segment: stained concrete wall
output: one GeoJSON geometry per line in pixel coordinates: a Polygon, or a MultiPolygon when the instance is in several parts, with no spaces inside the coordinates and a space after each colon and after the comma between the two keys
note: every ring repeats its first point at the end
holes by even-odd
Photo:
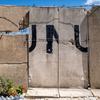
{"type": "MultiPolygon", "coordinates": [[[[86,47],[86,34],[87,32],[84,34],[84,30],[83,32],[81,29],[84,27],[86,31],[87,29],[82,25],[85,18],[86,18],[86,14],[87,14],[85,10],[80,8],[81,9],[71,9],[61,8],[59,11],[59,31],[60,35],[59,36],[61,44],[60,42],[59,47],[59,64],[60,76],[59,74],[60,80],[59,79],[60,83],[60,87],[77,87],[77,88],[81,87],[86,88],[88,83],[87,73],[88,73],[87,69],[87,65],[86,61],[83,61],[83,58],[87,59],[87,53],[83,53],[77,49],[73,43],[74,41],[75,43],[74,32],[73,28],[70,24],[69,26],[69,23],[75,25],[79,25],[80,27],[80,41],[81,45],[83,40],[85,42],[82,46],[86,47]],[[81,38],[82,37],[81,35],[85,36],[83,37],[85,38],[81,38]],[[83,64],[86,63],[85,65],[83,64]]],[[[84,24],[87,26],[87,23],[84,24]]]]}
{"type": "Polygon", "coordinates": [[[31,7],[14,7],[0,6],[0,17],[6,17],[17,25],[13,26],[11,22],[10,22],[0,18],[0,23],[2,23],[0,26],[0,31],[6,31],[10,29],[10,31],[17,31],[18,27],[15,26],[18,25],[19,21],[26,13],[30,8],[30,28],[32,24],[33,25],[36,25],[37,33],[37,35],[36,46],[34,50],[28,54],[27,48],[28,49],[31,45],[31,35],[29,35],[29,46],[28,48],[27,37],[25,36],[8,36],[0,35],[0,76],[7,77],[13,80],[17,83],[19,84],[20,83],[28,85],[28,80],[29,82],[29,86],[34,87],[57,87],[78,88],[87,88],[90,80],[91,87],[94,88],[100,88],[99,73],[100,69],[99,67],[100,63],[99,58],[99,48],[100,42],[99,44],[100,18],[100,7],[97,7],[93,9],[91,13],[87,16],[87,11],[86,11],[82,8],[66,8],[44,7],[37,7],[39,8],[31,7]],[[59,45],[54,37],[53,41],[53,53],[51,54],[46,53],[46,47],[47,43],[46,36],[46,25],[54,25],[56,31],[59,36],[59,45]],[[75,43],[74,32],[73,25],[79,25],[80,27],[80,42],[83,47],[87,47],[88,45],[88,39],[89,41],[89,55],[86,53],[81,52],[80,50],[76,48],[75,43]],[[28,59],[29,61],[29,67],[28,64],[28,59]],[[29,77],[28,79],[28,75],[29,73],[29,77]],[[28,58],[29,55],[29,60],[28,58]]]}
{"type": "Polygon", "coordinates": [[[58,22],[59,21],[54,19],[57,18],[58,18],[58,13],[57,8],[31,8],[30,17],[30,23],[34,25],[35,23],[37,26],[37,41],[35,49],[31,52],[29,54],[29,68],[30,82],[29,80],[30,86],[35,87],[58,87],[58,62],[59,64],[58,59],[58,45],[54,40],[53,43],[53,54],[47,54],[46,51],[46,43],[47,45],[46,38],[46,25],[50,24],[51,26],[52,24],[56,26],[56,30],[58,27],[57,28],[58,22]],[[52,21],[53,20],[55,21],[52,21]]]}
{"type": "Polygon", "coordinates": [[[38,8],[30,8],[30,25],[36,25],[37,27],[37,43],[35,49],[31,52],[29,54],[29,64],[30,86],[35,87],[57,87],[78,88],[82,87],[83,88],[87,88],[88,84],[88,71],[87,62],[87,53],[83,53],[76,48],[75,45],[74,32],[73,25],[80,25],[81,33],[84,37],[85,38],[80,38],[81,42],[81,45],[83,41],[83,46],[87,46],[86,44],[86,40],[87,28],[85,27],[84,26],[87,26],[87,22],[83,23],[83,21],[86,19],[87,11],[81,8],[54,8],[50,7],[46,8],[47,7],[41,8],[42,7],[38,8]],[[53,53],[51,54],[47,54],[46,51],[46,43],[47,45],[46,36],[46,25],[54,25],[57,32],[59,36],[59,43],[58,45],[54,38],[53,45],[53,53]],[[84,30],[82,30],[82,27],[84,28],[84,30]],[[81,25],[84,24],[84,25],[83,26],[81,25]]]}
{"type": "Polygon", "coordinates": [[[27,45],[26,36],[23,35],[23,36],[18,35],[20,36],[14,35],[16,36],[5,35],[1,35],[0,38],[1,36],[0,41],[0,49],[1,47],[0,52],[0,63],[22,63],[27,62],[27,45]]]}
{"type": "Polygon", "coordinates": [[[8,78],[12,80],[17,84],[23,84],[27,86],[28,86],[28,68],[27,64],[28,66],[27,61],[28,61],[27,58],[27,36],[21,35],[16,36],[0,35],[0,76],[3,77],[8,78]]]}
{"type": "Polygon", "coordinates": [[[28,86],[28,65],[27,61],[28,63],[27,56],[27,39],[26,41],[27,37],[25,36],[19,36],[21,35],[17,36],[18,35],[14,36],[4,35],[1,33],[3,32],[18,31],[19,29],[19,23],[26,14],[28,11],[29,10],[28,7],[24,7],[10,6],[0,6],[0,76],[5,77],[11,79],[17,84],[23,84],[27,86],[28,86]]]}
{"type": "MultiPolygon", "coordinates": [[[[29,71],[29,86],[36,87],[64,87],[71,88],[73,87],[78,88],[82,87],[83,88],[87,88],[88,84],[88,69],[87,64],[88,66],[87,59],[87,53],[83,53],[77,49],[75,45],[74,32],[73,25],[80,25],[80,33],[81,33],[80,37],[80,41],[81,45],[86,47],[87,46],[86,42],[87,38],[87,11],[86,11],[82,8],[69,8],[41,7],[36,8],[34,7],[28,7],[30,8],[25,7],[0,7],[1,11],[5,11],[4,13],[2,12],[0,14],[5,17],[5,16],[12,21],[17,25],[18,25],[19,21],[26,12],[30,9],[30,28],[32,24],[33,25],[36,25],[37,33],[36,47],[33,51],[29,53],[29,70],[28,67],[27,62],[28,58],[27,51],[27,43],[22,40],[26,40],[26,36],[1,36],[1,40],[0,47],[0,55],[1,55],[0,59],[0,63],[1,69],[5,68],[7,69],[0,73],[0,76],[6,76],[10,78],[19,83],[23,83],[23,81],[26,85],[28,82],[28,69],[29,71]],[[51,54],[46,53],[46,47],[47,43],[46,36],[46,25],[54,25],[56,31],[59,36],[59,45],[56,41],[54,37],[53,41],[53,53],[51,54]],[[18,14],[14,13],[18,11],[18,14]],[[17,76],[14,79],[13,76],[17,76]],[[15,15],[17,17],[14,19],[15,15]],[[9,69],[9,73],[7,72],[9,69]],[[18,73],[18,77],[16,74],[18,73]],[[16,71],[17,68],[18,72],[16,71]],[[22,77],[25,76],[24,78],[22,77]]],[[[1,31],[12,29],[10,30],[15,31],[18,29],[13,26],[12,28],[8,22],[4,22],[1,27],[1,31]]],[[[30,34],[29,41],[29,46],[31,46],[31,36],[30,34]]]]}
{"type": "Polygon", "coordinates": [[[95,7],[95,9],[94,7],[92,11],[89,15],[89,60],[90,74],[90,79],[91,87],[94,88],[100,88],[100,77],[99,79],[100,73],[100,7],[95,7]]]}
{"type": "Polygon", "coordinates": [[[19,23],[25,15],[29,10],[28,7],[24,7],[10,6],[0,6],[0,32],[5,31],[3,32],[8,31],[18,31],[19,29],[19,23]]]}

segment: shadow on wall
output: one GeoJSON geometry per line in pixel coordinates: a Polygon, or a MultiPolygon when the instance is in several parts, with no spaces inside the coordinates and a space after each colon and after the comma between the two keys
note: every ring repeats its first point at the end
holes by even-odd
{"type": "Polygon", "coordinates": [[[90,87],[89,71],[89,63],[88,59],[89,61],[88,56],[89,56],[88,51],[88,16],[86,15],[83,20],[80,26],[80,42],[83,47],[87,47],[87,52],[84,53],[83,51],[82,56],[82,60],[84,75],[84,87],[87,88],[88,88],[89,85],[90,87]]]}

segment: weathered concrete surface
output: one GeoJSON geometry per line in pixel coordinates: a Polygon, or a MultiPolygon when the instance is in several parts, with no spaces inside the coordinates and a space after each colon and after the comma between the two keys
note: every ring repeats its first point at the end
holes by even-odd
{"type": "Polygon", "coordinates": [[[29,69],[30,81],[29,79],[30,85],[30,86],[37,87],[58,87],[58,79],[57,81],[58,77],[57,79],[58,75],[57,71],[58,65],[58,59],[57,55],[58,53],[57,49],[58,51],[57,47],[58,48],[56,43],[54,43],[54,48],[53,55],[51,54],[47,54],[46,51],[46,42],[37,42],[37,43],[36,47],[32,53],[30,53],[29,58],[30,63],[29,61],[30,66],[29,66],[30,68],[29,69]],[[52,55],[52,60],[51,58],[52,55]]]}
{"type": "Polygon", "coordinates": [[[60,89],[54,88],[29,88],[26,94],[24,95],[27,97],[43,97],[47,98],[45,97],[49,98],[47,97],[53,98],[51,97],[56,98],[58,97],[59,98],[67,98],[74,97],[72,98],[85,97],[92,97],[93,96],[91,91],[87,89],[73,89],[59,88],[60,89]]]}
{"type": "Polygon", "coordinates": [[[70,97],[68,98],[72,97],[76,98],[75,97],[77,98],[78,97],[90,97],[88,96],[92,97],[93,96],[91,92],[92,91],[90,91],[86,89],[59,89],[60,95],[60,97],[68,97],[66,98],[70,97]]]}
{"type": "Polygon", "coordinates": [[[30,88],[26,94],[25,95],[25,100],[100,100],[99,97],[100,96],[94,96],[91,91],[92,90],[84,89],[70,89],[62,88],[58,89],[54,88],[30,88]]]}
{"type": "Polygon", "coordinates": [[[90,79],[91,87],[94,88],[100,88],[100,78],[99,80],[100,72],[100,59],[99,61],[100,57],[100,38],[99,40],[100,34],[99,35],[100,31],[100,13],[99,15],[100,11],[100,7],[95,7],[97,8],[94,8],[92,12],[94,12],[89,15],[89,60],[90,74],[90,79]]]}
{"type": "Polygon", "coordinates": [[[44,98],[49,97],[55,97],[55,98],[59,97],[58,88],[29,88],[26,94],[24,95],[27,97],[46,97],[44,98]]]}
{"type": "Polygon", "coordinates": [[[27,39],[26,41],[27,37],[25,34],[25,36],[23,35],[19,35],[15,36],[14,34],[14,36],[4,35],[0,35],[0,63],[5,63],[3,64],[10,63],[20,63],[27,62],[27,39]]]}
{"type": "Polygon", "coordinates": [[[100,97],[100,89],[91,89],[93,96],[98,97],[100,97]]]}
{"type": "MultiPolygon", "coordinates": [[[[29,59],[30,81],[30,86],[37,87],[79,87],[77,88],[83,87],[87,88],[88,82],[87,73],[88,75],[87,68],[87,64],[83,62],[87,62],[86,61],[87,55],[88,54],[84,54],[85,60],[83,61],[83,53],[76,48],[74,42],[74,32],[73,25],[81,25],[82,21],[85,19],[86,15],[86,11],[83,11],[85,10],[81,8],[79,9],[58,8],[54,8],[50,7],[46,8],[47,7],[41,8],[31,8],[30,13],[30,24],[32,25],[36,24],[37,26],[37,44],[35,48],[29,55],[29,59]],[[53,54],[47,54],[46,51],[46,25],[54,25],[55,28],[59,36],[59,45],[55,42],[53,42],[53,54]],[[40,42],[43,41],[45,42],[40,42]],[[72,27],[71,25],[72,23],[72,27]]],[[[86,41],[86,33],[81,32],[81,34],[84,34],[84,39],[82,40],[81,38],[81,43],[83,40],[86,47],[85,39],[86,41]]]]}
{"type": "MultiPolygon", "coordinates": [[[[87,15],[86,15],[81,23],[80,28],[80,44],[84,47],[88,47],[88,19],[87,15]]],[[[89,84],[89,72],[88,74],[89,68],[89,62],[88,57],[89,59],[88,55],[89,57],[88,53],[89,52],[85,53],[82,53],[82,62],[84,77],[84,87],[88,87],[87,84],[89,84]]]]}
{"type": "Polygon", "coordinates": [[[3,32],[8,31],[18,31],[19,27],[19,23],[28,11],[30,9],[28,7],[24,7],[10,6],[0,6],[0,23],[3,23],[1,24],[0,25],[0,29],[1,33],[3,30],[3,32]]]}
{"type": "MultiPolygon", "coordinates": [[[[50,24],[54,23],[54,20],[55,22],[58,18],[58,8],[54,7],[33,7],[31,8],[30,9],[30,24],[42,24],[46,25],[52,23],[50,24]]],[[[40,36],[41,36],[41,35],[40,34],[40,36]]]]}
{"type": "Polygon", "coordinates": [[[36,25],[37,31],[36,35],[37,33],[37,41],[35,49],[31,52],[29,54],[29,68],[30,82],[29,80],[30,86],[35,87],[58,87],[58,45],[54,40],[53,43],[53,54],[47,54],[46,51],[46,43],[47,45],[46,36],[46,25],[50,24],[50,25],[54,24],[52,23],[59,24],[55,21],[52,20],[57,16],[58,18],[57,12],[57,8],[31,8],[30,15],[30,23],[34,25],[35,23],[36,25]]]}
{"type": "Polygon", "coordinates": [[[82,97],[77,98],[73,98],[71,97],[69,98],[26,98],[23,100],[100,100],[100,98],[96,97],[86,97],[80,98],[82,97]]]}
{"type": "Polygon", "coordinates": [[[13,80],[15,83],[15,84],[19,85],[18,84],[20,85],[21,84],[28,86],[28,75],[27,68],[27,64],[0,64],[0,76],[3,77],[13,80]]]}
{"type": "Polygon", "coordinates": [[[25,99],[23,100],[100,100],[100,90],[98,89],[70,89],[62,88],[58,89],[54,88],[30,88],[26,94],[25,95],[25,99]]]}
{"type": "MultiPolygon", "coordinates": [[[[58,27],[59,31],[57,32],[61,33],[59,35],[60,42],[59,47],[59,66],[60,76],[59,74],[60,80],[60,87],[85,87],[86,89],[88,82],[88,78],[86,78],[88,74],[87,69],[87,64],[84,66],[82,65],[88,61],[83,61],[83,58],[84,56],[86,60],[87,58],[86,54],[85,54],[80,51],[76,48],[74,43],[75,41],[74,36],[74,32],[73,25],[80,25],[82,29],[84,27],[86,31],[87,29],[83,26],[81,25],[86,17],[86,11],[83,10],[85,9],[72,9],[60,8],[59,13],[59,29],[58,27]]],[[[80,43],[84,41],[86,45],[85,39],[86,41],[86,37],[87,31],[86,33],[81,30],[80,33],[80,35],[81,33],[80,38],[82,34],[85,37],[80,39],[80,43]]],[[[87,25],[87,23],[83,23],[86,25],[87,25]]]]}
{"type": "Polygon", "coordinates": [[[13,36],[5,35],[1,35],[0,42],[0,75],[1,77],[5,77],[11,79],[17,84],[26,84],[24,85],[28,86],[28,66],[27,61],[28,63],[27,58],[27,40],[26,42],[27,36],[25,35],[26,36],[22,35],[13,36]]]}

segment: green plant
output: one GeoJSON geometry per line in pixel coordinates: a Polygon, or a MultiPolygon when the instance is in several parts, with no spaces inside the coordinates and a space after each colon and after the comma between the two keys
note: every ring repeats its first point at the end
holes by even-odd
{"type": "Polygon", "coordinates": [[[27,88],[23,88],[23,85],[16,86],[12,80],[0,77],[0,95],[7,96],[13,95],[14,96],[20,94],[22,94],[25,90],[27,88]]]}
{"type": "Polygon", "coordinates": [[[11,80],[0,77],[0,95],[7,95],[7,93],[10,87],[11,88],[13,86],[13,82],[11,80]]]}
{"type": "Polygon", "coordinates": [[[8,93],[9,95],[13,95],[14,96],[18,94],[16,88],[17,87],[11,87],[10,89],[9,87],[8,93]]]}
{"type": "Polygon", "coordinates": [[[18,94],[22,94],[23,92],[22,86],[18,86],[16,89],[16,90],[18,94]]]}

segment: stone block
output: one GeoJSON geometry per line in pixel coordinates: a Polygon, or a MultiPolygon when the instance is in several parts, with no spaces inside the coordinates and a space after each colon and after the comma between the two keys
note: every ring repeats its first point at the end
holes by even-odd
{"type": "Polygon", "coordinates": [[[54,7],[33,7],[31,8],[30,9],[30,23],[33,24],[49,24],[53,21],[58,20],[58,8],[54,7]]]}
{"type": "Polygon", "coordinates": [[[65,25],[69,25],[69,27],[72,23],[74,25],[75,24],[79,24],[79,26],[85,17],[87,13],[88,12],[84,10],[86,9],[80,8],[59,8],[59,19],[60,17],[59,21],[60,23],[64,24],[65,22],[65,25]],[[64,23],[62,23],[62,22],[63,22],[64,23]]]}
{"type": "Polygon", "coordinates": [[[100,42],[91,42],[89,45],[90,49],[89,50],[89,59],[90,65],[89,63],[90,67],[90,79],[91,87],[94,88],[100,88],[100,82],[99,78],[100,74],[100,59],[99,61],[100,57],[100,42]]]}
{"type": "Polygon", "coordinates": [[[29,66],[29,71],[30,79],[29,83],[31,87],[53,87],[51,88],[55,87],[58,87],[58,46],[56,42],[53,42],[53,53],[50,54],[46,53],[46,44],[48,44],[44,41],[45,42],[38,41],[36,46],[34,50],[33,51],[29,53],[29,62],[30,60],[29,64],[30,68],[29,66]]]}
{"type": "Polygon", "coordinates": [[[100,31],[100,13],[99,15],[100,11],[100,8],[98,6],[98,9],[93,12],[89,17],[89,40],[91,41],[98,42],[96,41],[100,42],[100,37],[99,39],[100,35],[99,33],[100,31]]]}
{"type": "Polygon", "coordinates": [[[12,36],[6,35],[1,35],[0,42],[0,63],[20,63],[27,62],[27,40],[25,39],[27,39],[26,35],[20,36],[22,35],[18,35],[14,36],[16,35],[12,36]]]}
{"type": "Polygon", "coordinates": [[[13,80],[16,85],[17,85],[20,84],[18,85],[24,84],[22,85],[28,86],[28,76],[27,63],[25,64],[0,64],[0,76],[3,77],[13,80]]]}
{"type": "MultiPolygon", "coordinates": [[[[35,8],[31,8],[30,22],[32,24],[36,24],[37,26],[37,43],[35,48],[34,51],[30,52],[29,57],[30,65],[29,63],[30,69],[30,84],[31,86],[42,87],[42,86],[47,87],[58,87],[58,86],[60,82],[60,87],[87,87],[88,81],[87,73],[88,75],[87,69],[87,53],[86,55],[81,52],[75,47],[74,43],[74,32],[73,25],[80,25],[83,20],[85,19],[86,15],[86,11],[83,9],[77,9],[59,8],[52,8],[54,7],[48,8],[45,7],[41,8],[37,8],[33,7],[35,8]],[[54,25],[57,32],[59,36],[59,45],[57,46],[55,46],[56,41],[53,46],[54,50],[53,55],[45,54],[46,50],[46,30],[45,26],[47,25],[54,25]],[[79,68],[79,72],[75,69],[79,68]],[[34,70],[34,73],[31,72],[34,70]],[[49,66],[48,68],[45,66],[49,66]],[[48,73],[48,69],[49,67],[49,71],[48,73]],[[45,82],[44,84],[44,80],[46,80],[45,82]],[[50,74],[51,72],[52,74],[52,75],[50,74]],[[85,59],[86,57],[86,60],[83,59],[85,59]],[[43,46],[42,44],[43,42],[43,46]],[[38,53],[39,51],[39,55],[38,53]],[[84,61],[84,65],[83,63],[84,61]],[[75,82],[76,80],[76,84],[75,82]]],[[[85,40],[81,42],[85,42],[86,39],[85,34],[84,36],[85,40]]]]}
{"type": "Polygon", "coordinates": [[[58,89],[56,88],[29,88],[25,96],[28,97],[39,97],[37,98],[41,97],[44,98],[42,97],[49,98],[54,98],[59,97],[58,89]]]}
{"type": "Polygon", "coordinates": [[[0,17],[0,23],[2,23],[0,26],[0,30],[1,32],[4,31],[2,32],[9,31],[18,31],[19,29],[19,23],[28,11],[29,10],[28,7],[24,7],[10,6],[0,6],[0,15],[1,19],[0,17]]]}
{"type": "Polygon", "coordinates": [[[84,89],[60,89],[60,96],[64,98],[65,97],[69,98],[67,97],[72,98],[70,97],[74,98],[78,98],[81,97],[79,98],[84,97],[92,97],[93,96],[90,90],[84,89]]]}
{"type": "Polygon", "coordinates": [[[70,44],[72,43],[68,43],[66,44],[60,44],[59,47],[59,77],[60,87],[72,88],[72,87],[76,88],[77,86],[77,88],[84,87],[82,88],[87,88],[88,82],[88,77],[87,66],[86,61],[87,63],[86,59],[84,60],[84,56],[85,58],[87,58],[86,54],[85,57],[84,54],[75,47],[75,45],[70,44]]]}

